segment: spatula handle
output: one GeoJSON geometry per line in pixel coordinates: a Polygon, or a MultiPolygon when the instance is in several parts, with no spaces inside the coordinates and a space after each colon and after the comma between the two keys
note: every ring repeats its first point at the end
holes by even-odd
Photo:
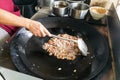
{"type": "Polygon", "coordinates": [[[62,37],[52,34],[51,38],[52,37],[58,38],[61,39],[71,41],[77,43],[77,40],[68,39],[63,37],[62,37]]]}

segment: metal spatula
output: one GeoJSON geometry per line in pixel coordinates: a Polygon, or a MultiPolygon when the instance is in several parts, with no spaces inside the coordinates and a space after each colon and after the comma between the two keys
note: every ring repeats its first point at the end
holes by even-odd
{"type": "Polygon", "coordinates": [[[78,40],[67,39],[67,38],[62,37],[52,34],[51,37],[59,38],[65,40],[71,41],[77,43],[78,45],[78,47],[82,53],[83,56],[87,56],[88,53],[89,55],[88,49],[86,44],[82,38],[78,38],[78,40]]]}

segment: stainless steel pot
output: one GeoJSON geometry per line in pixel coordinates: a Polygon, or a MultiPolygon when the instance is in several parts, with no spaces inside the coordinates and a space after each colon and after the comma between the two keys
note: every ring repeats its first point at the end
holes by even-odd
{"type": "Polygon", "coordinates": [[[61,16],[62,17],[66,15],[67,13],[68,15],[68,3],[65,1],[57,1],[53,2],[53,4],[52,10],[53,14],[55,14],[57,16],[61,16]]]}
{"type": "MultiPolygon", "coordinates": [[[[58,0],[37,0],[38,6],[36,6],[40,8],[47,7],[51,9],[52,9],[53,2],[58,1],[60,1],[58,0]]],[[[61,1],[65,1],[66,0],[59,0],[61,1]]]]}
{"type": "Polygon", "coordinates": [[[92,0],[68,0],[66,1],[70,3],[77,2],[83,2],[89,5],[91,1],[92,0]]]}
{"type": "Polygon", "coordinates": [[[38,6],[36,6],[40,8],[47,7],[51,9],[52,7],[52,3],[56,0],[38,0],[38,6]]]}
{"type": "Polygon", "coordinates": [[[76,3],[70,3],[69,6],[70,9],[68,15],[73,18],[78,19],[84,19],[89,9],[89,5],[84,3],[74,2],[76,3]]]}
{"type": "Polygon", "coordinates": [[[78,2],[83,2],[80,0],[67,0],[67,2],[71,3],[78,2]]]}

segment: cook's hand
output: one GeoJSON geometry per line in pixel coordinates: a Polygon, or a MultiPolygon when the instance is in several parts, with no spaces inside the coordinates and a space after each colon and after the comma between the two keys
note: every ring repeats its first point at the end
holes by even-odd
{"type": "Polygon", "coordinates": [[[43,26],[40,22],[32,20],[29,20],[27,24],[27,27],[26,28],[30,31],[36,36],[43,37],[47,36],[45,35],[51,36],[50,32],[43,26]]]}

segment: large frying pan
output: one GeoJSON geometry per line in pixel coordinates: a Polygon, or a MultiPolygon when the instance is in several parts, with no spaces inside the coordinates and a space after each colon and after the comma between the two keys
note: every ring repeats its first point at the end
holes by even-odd
{"type": "Polygon", "coordinates": [[[73,61],[64,60],[60,60],[53,56],[49,56],[46,51],[42,49],[42,45],[50,39],[49,37],[41,38],[36,37],[34,36],[28,31],[24,29],[21,29],[15,36],[11,42],[10,47],[10,48],[12,59],[19,71],[36,76],[42,78],[46,80],[82,80],[91,79],[97,75],[104,67],[107,62],[109,56],[108,45],[106,41],[103,36],[92,27],[86,23],[82,20],[78,20],[69,18],[51,17],[48,17],[37,20],[39,21],[45,26],[46,26],[51,33],[54,34],[66,33],[71,35],[75,35],[79,36],[83,38],[87,44],[90,52],[91,54],[86,57],[81,56],[77,56],[77,58],[73,61]],[[77,70],[77,72],[74,72],[74,70],[77,70]],[[58,70],[58,69],[62,69],[63,70],[58,70]]]}

